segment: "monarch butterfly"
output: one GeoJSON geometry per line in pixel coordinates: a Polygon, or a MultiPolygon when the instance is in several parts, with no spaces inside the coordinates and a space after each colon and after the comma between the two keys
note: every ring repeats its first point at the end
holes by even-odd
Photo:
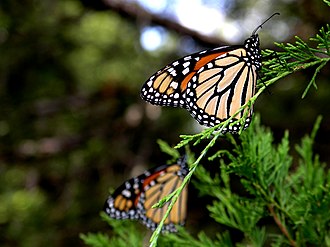
{"type": "MultiPolygon", "coordinates": [[[[251,37],[245,40],[244,45],[225,46],[203,51],[186,56],[171,63],[158,71],[146,81],[141,90],[141,97],[146,101],[155,105],[177,107],[185,108],[200,124],[208,127],[212,127],[227,120],[237,112],[255,93],[257,77],[257,73],[261,68],[261,53],[259,47],[259,38],[257,32],[270,18],[280,13],[274,13],[253,31],[251,37]]],[[[250,108],[249,112],[242,111],[231,120],[233,122],[243,117],[243,115],[248,114],[243,128],[249,127],[251,120],[253,110],[250,108]]],[[[223,129],[221,133],[237,133],[240,128],[240,124],[236,124],[223,129]]]]}
{"type": "MultiPolygon", "coordinates": [[[[187,174],[189,170],[186,161],[185,155],[174,164],[170,165],[162,165],[151,169],[136,177],[130,179],[117,188],[111,196],[110,195],[105,203],[104,210],[111,218],[118,219],[134,219],[139,220],[145,225],[152,230],[155,230],[167,210],[169,204],[167,203],[161,208],[152,208],[152,206],[167,195],[168,195],[178,188],[182,183],[183,179],[187,174]]],[[[162,231],[176,232],[176,228],[175,225],[183,225],[186,219],[187,195],[187,188],[185,187],[173,207],[163,226],[162,231]]]]}

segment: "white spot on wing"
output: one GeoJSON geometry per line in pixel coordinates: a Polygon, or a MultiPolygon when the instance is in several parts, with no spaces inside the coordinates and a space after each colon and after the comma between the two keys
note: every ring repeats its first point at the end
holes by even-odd
{"type": "Polygon", "coordinates": [[[173,77],[177,76],[177,74],[175,70],[171,71],[170,73],[173,77]]]}
{"type": "Polygon", "coordinates": [[[128,190],[123,190],[122,193],[124,196],[128,198],[131,197],[131,192],[128,190]]]}
{"type": "Polygon", "coordinates": [[[188,74],[190,70],[188,69],[190,68],[185,68],[182,72],[183,76],[184,75],[188,74]]]}
{"type": "Polygon", "coordinates": [[[190,62],[185,62],[183,65],[184,68],[188,67],[190,64],[190,62]]]}
{"type": "Polygon", "coordinates": [[[170,87],[175,88],[173,89],[177,89],[178,85],[178,83],[174,81],[172,81],[170,85],[170,87]]]}
{"type": "Polygon", "coordinates": [[[208,63],[207,66],[208,68],[212,68],[213,66],[213,64],[212,63],[208,63]]]}

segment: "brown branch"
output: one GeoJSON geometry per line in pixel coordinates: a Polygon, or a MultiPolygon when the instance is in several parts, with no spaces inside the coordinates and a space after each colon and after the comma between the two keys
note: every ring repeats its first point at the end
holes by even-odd
{"type": "Polygon", "coordinates": [[[206,36],[185,27],[174,21],[167,19],[155,14],[148,12],[137,4],[132,4],[125,1],[119,0],[104,0],[105,5],[119,14],[125,18],[129,18],[131,19],[149,23],[166,27],[167,29],[172,30],[182,35],[186,35],[191,37],[199,43],[204,46],[213,47],[217,47],[221,45],[227,45],[228,43],[218,38],[214,37],[206,36]]]}
{"type": "Polygon", "coordinates": [[[272,215],[273,218],[275,222],[279,228],[282,233],[286,236],[289,241],[291,245],[291,246],[295,247],[297,246],[296,242],[292,239],[288,231],[276,214],[274,210],[274,209],[273,205],[269,205],[268,207],[271,215],[272,215]]]}

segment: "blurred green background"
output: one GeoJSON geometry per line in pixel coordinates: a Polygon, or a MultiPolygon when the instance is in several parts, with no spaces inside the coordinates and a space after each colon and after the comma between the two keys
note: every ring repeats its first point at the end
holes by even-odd
{"type": "MultiPolygon", "coordinates": [[[[108,194],[109,187],[114,188],[130,177],[138,174],[151,166],[165,163],[168,157],[160,152],[156,140],[160,138],[173,145],[180,141],[179,134],[191,134],[202,130],[185,110],[154,107],[143,102],[139,96],[140,87],[151,74],[180,56],[222,44],[241,44],[263,20],[275,12],[281,12],[280,16],[272,19],[259,32],[263,48],[275,49],[273,42],[294,42],[295,34],[304,39],[314,36],[322,26],[329,22],[329,8],[321,0],[231,1],[190,1],[178,0],[158,1],[162,4],[155,6],[155,1],[118,1],[66,0],[61,1],[39,0],[2,0],[0,4],[0,200],[0,246],[82,246],[82,241],[78,238],[79,233],[107,231],[107,225],[100,220],[99,213],[108,194]],[[193,28],[213,11],[219,11],[209,22],[219,29],[206,30],[204,26],[193,28]],[[189,11],[192,25],[187,26],[183,18],[189,11]],[[197,12],[188,6],[197,6],[197,12]]],[[[261,114],[262,122],[273,130],[279,139],[286,128],[290,131],[290,139],[294,142],[310,131],[317,115],[325,116],[317,138],[315,148],[322,161],[329,162],[330,111],[330,69],[327,65],[317,78],[318,91],[312,88],[305,99],[301,100],[301,95],[313,73],[311,69],[291,75],[270,88],[256,103],[255,110],[261,114]]],[[[197,196],[190,192],[190,202],[197,196]]]]}

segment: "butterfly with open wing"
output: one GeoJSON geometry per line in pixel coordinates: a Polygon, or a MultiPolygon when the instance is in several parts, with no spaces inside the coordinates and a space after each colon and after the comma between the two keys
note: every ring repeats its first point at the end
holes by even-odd
{"type": "MultiPolygon", "coordinates": [[[[255,94],[258,72],[261,68],[261,54],[259,46],[260,44],[257,32],[267,20],[280,13],[274,13],[253,31],[251,37],[245,40],[243,45],[224,46],[209,50],[202,51],[197,53],[186,56],[171,63],[158,71],[146,81],[141,90],[141,97],[146,101],[155,105],[177,107],[185,108],[200,124],[208,127],[212,127],[225,121],[236,114],[242,106],[246,104],[249,100],[255,94]]],[[[233,122],[247,115],[243,128],[248,127],[251,121],[253,109],[251,108],[240,112],[230,121],[233,122]]],[[[238,123],[222,129],[222,133],[237,133],[242,126],[238,123]]]]}
{"type": "MultiPolygon", "coordinates": [[[[113,194],[109,196],[104,206],[104,210],[111,218],[118,219],[135,219],[140,221],[145,225],[152,230],[155,230],[163,217],[168,208],[169,202],[160,208],[152,208],[153,205],[166,196],[170,194],[178,188],[189,171],[189,169],[186,163],[186,156],[184,156],[175,163],[170,165],[162,165],[151,169],[136,177],[129,179],[116,189],[113,194]]],[[[175,225],[183,225],[186,219],[187,203],[187,187],[185,187],[173,207],[163,226],[162,231],[176,232],[176,228],[175,225]]]]}

